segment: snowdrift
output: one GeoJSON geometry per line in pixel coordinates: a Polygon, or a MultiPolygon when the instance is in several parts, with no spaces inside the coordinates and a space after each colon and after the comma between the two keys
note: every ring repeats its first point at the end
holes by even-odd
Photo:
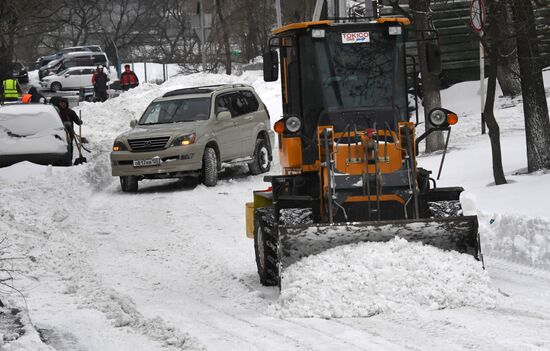
{"type": "Polygon", "coordinates": [[[496,304],[497,292],[492,288],[488,274],[484,271],[481,264],[470,256],[443,250],[397,238],[387,243],[362,243],[339,247],[306,258],[289,267],[284,273],[281,294],[278,301],[270,307],[274,314],[281,317],[308,317],[331,318],[367,317],[386,312],[400,312],[416,308],[433,310],[471,306],[479,308],[494,308],[496,304]]]}

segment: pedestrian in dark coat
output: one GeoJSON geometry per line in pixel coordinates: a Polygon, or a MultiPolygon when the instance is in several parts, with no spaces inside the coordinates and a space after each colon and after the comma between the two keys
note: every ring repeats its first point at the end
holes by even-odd
{"type": "Polygon", "coordinates": [[[139,85],[139,81],[137,75],[130,69],[130,65],[126,64],[128,65],[125,65],[125,70],[121,75],[120,82],[122,90],[126,91],[133,88],[137,87],[139,85]]]}
{"type": "Polygon", "coordinates": [[[69,108],[69,104],[67,98],[61,98],[58,103],[59,113],[62,121],[69,134],[71,140],[71,144],[75,137],[74,134],[74,124],[82,125],[82,120],[78,116],[75,111],[69,108]]]}
{"type": "Polygon", "coordinates": [[[107,83],[109,79],[108,75],[103,71],[103,66],[99,65],[96,70],[92,77],[92,84],[93,84],[96,97],[98,99],[102,102],[106,101],[108,98],[107,90],[108,88],[107,83]]]}
{"type": "Polygon", "coordinates": [[[32,95],[31,96],[30,102],[33,103],[47,103],[47,100],[45,96],[39,93],[39,92],[36,87],[35,88],[34,86],[29,89],[28,94],[32,95]]]}

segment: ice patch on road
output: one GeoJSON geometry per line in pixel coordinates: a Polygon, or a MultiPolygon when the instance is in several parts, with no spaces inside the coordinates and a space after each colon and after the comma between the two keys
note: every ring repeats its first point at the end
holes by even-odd
{"type": "Polygon", "coordinates": [[[386,312],[402,312],[412,308],[419,308],[432,310],[463,307],[492,308],[496,307],[497,291],[491,287],[490,277],[473,257],[455,252],[448,252],[418,243],[410,243],[403,239],[397,238],[387,243],[361,243],[334,248],[317,255],[308,257],[290,266],[283,274],[283,282],[281,294],[277,302],[270,306],[271,312],[280,317],[311,317],[330,318],[367,317],[386,312]]]}

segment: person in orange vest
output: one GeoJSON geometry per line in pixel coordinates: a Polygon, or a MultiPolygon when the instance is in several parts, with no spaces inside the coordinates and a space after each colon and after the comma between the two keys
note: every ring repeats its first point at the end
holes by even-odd
{"type": "Polygon", "coordinates": [[[22,103],[47,103],[47,100],[45,96],[39,93],[36,87],[31,87],[27,93],[28,94],[23,94],[21,100],[22,103]]]}
{"type": "Polygon", "coordinates": [[[28,93],[24,94],[23,94],[21,98],[21,102],[25,104],[29,104],[31,101],[32,95],[28,93]]]}
{"type": "Polygon", "coordinates": [[[125,66],[125,70],[121,75],[120,82],[122,90],[127,91],[130,89],[137,87],[139,85],[139,81],[137,75],[130,69],[130,65],[126,64],[125,66]]]}
{"type": "Polygon", "coordinates": [[[21,88],[17,80],[18,79],[10,78],[12,79],[8,79],[4,80],[1,89],[1,96],[4,102],[5,101],[18,101],[22,92],[21,88]]]}

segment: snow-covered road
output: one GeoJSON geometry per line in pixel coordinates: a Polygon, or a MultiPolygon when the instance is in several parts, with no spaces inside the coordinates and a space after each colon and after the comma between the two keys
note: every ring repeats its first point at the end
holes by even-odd
{"type": "MultiPolygon", "coordinates": [[[[529,350],[550,350],[550,271],[542,269],[550,264],[548,206],[537,201],[550,187],[550,174],[513,175],[523,164],[522,137],[511,109],[506,110],[503,142],[507,174],[514,183],[503,188],[487,186],[491,180],[485,140],[470,135],[475,125],[467,120],[454,136],[457,144],[447,158],[443,184],[464,186],[478,198],[482,234],[487,255],[485,261],[492,288],[497,291],[495,306],[439,309],[405,307],[396,312],[385,312],[366,318],[280,318],[272,311],[279,298],[278,289],[261,286],[257,277],[252,240],[245,238],[244,204],[251,199],[252,190],[264,188],[263,176],[250,177],[239,167],[227,170],[217,187],[211,188],[180,181],[142,181],[139,194],[122,193],[117,180],[111,177],[107,156],[113,137],[144,109],[150,99],[160,94],[158,87],[143,85],[130,98],[123,96],[103,104],[87,104],[83,106],[87,137],[92,141],[93,154],[86,165],[69,168],[42,167],[24,163],[0,170],[0,231],[8,240],[8,252],[23,259],[14,263],[22,272],[15,282],[26,298],[32,322],[49,346],[38,346],[39,340],[22,340],[0,346],[8,350],[110,351],[193,350],[529,350]],[[472,153],[478,156],[476,167],[472,167],[472,153]],[[513,207],[512,200],[522,205],[513,207]]],[[[278,115],[280,90],[260,81],[259,74],[239,78],[197,75],[185,78],[185,86],[242,79],[254,85],[274,116],[278,115]]],[[[438,157],[423,157],[420,163],[436,170],[438,157]]],[[[25,306],[19,294],[11,294],[8,303],[25,306]]],[[[183,84],[170,81],[161,91],[183,84]]]]}
{"type": "MultiPolygon", "coordinates": [[[[23,242],[36,261],[31,272],[36,280],[27,284],[28,301],[35,326],[49,332],[51,345],[58,350],[158,350],[162,349],[259,350],[268,348],[272,350],[464,350],[542,350],[550,347],[550,272],[491,258],[485,259],[493,286],[500,290],[497,308],[466,308],[439,310],[411,309],[396,313],[384,313],[368,318],[319,319],[315,318],[278,318],[268,312],[268,306],[277,300],[278,288],[265,288],[259,284],[255,270],[252,242],[245,237],[241,206],[254,188],[263,186],[261,177],[243,178],[236,170],[230,179],[224,179],[218,187],[208,188],[174,181],[150,182],[136,195],[123,194],[116,181],[100,192],[75,194],[73,186],[68,184],[71,191],[59,190],[59,195],[75,203],[76,211],[52,208],[57,199],[48,200],[28,210],[39,212],[51,208],[54,215],[41,217],[37,227],[13,229],[45,238],[42,245],[31,245],[29,239],[23,242]]],[[[67,180],[62,174],[34,182],[43,191],[67,180]]],[[[19,188],[17,192],[22,198],[34,191],[19,188]]]]}

